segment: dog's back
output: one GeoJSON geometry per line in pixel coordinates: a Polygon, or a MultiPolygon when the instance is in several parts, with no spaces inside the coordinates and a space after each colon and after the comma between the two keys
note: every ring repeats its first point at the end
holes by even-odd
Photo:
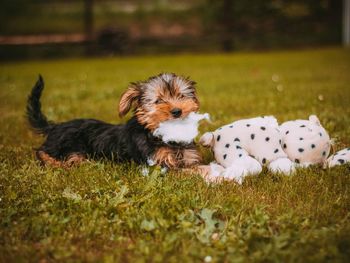
{"type": "Polygon", "coordinates": [[[91,119],[76,119],[61,123],[56,123],[49,121],[42,111],[40,99],[44,88],[44,83],[43,79],[40,75],[38,80],[32,89],[27,101],[26,113],[28,121],[30,125],[36,133],[47,136],[44,142],[37,150],[37,156],[41,161],[53,164],[64,160],[71,159],[70,156],[74,156],[74,161],[79,153],[79,160],[83,159],[90,155],[100,158],[105,155],[104,151],[110,146],[110,140],[114,140],[114,143],[119,140],[118,138],[121,132],[123,126],[110,124],[99,120],[91,119]],[[111,134],[114,134],[113,139],[111,134]],[[111,136],[104,136],[107,134],[111,136]],[[52,161],[54,158],[55,162],[52,161]]]}

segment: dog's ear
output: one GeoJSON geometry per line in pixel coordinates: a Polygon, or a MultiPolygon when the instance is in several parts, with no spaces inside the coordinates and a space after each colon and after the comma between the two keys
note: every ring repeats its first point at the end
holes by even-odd
{"type": "Polygon", "coordinates": [[[203,135],[202,135],[199,141],[200,144],[206,147],[213,147],[214,145],[214,134],[211,132],[207,132],[203,135]]]}
{"type": "Polygon", "coordinates": [[[122,117],[126,115],[128,113],[132,106],[135,101],[140,97],[141,93],[141,91],[137,84],[131,84],[126,91],[122,95],[119,104],[119,116],[122,117]]]}

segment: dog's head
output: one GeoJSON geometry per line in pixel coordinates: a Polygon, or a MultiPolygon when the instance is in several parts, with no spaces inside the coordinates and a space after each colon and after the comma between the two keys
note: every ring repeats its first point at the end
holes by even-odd
{"type": "Polygon", "coordinates": [[[199,102],[197,98],[195,87],[195,82],[187,78],[181,77],[171,73],[164,73],[157,76],[152,77],[143,82],[131,83],[127,90],[121,97],[119,105],[119,112],[120,116],[126,115],[130,109],[134,107],[136,116],[140,124],[152,131],[158,127],[160,123],[168,120],[186,117],[189,113],[198,111],[199,107],[199,102]]]}

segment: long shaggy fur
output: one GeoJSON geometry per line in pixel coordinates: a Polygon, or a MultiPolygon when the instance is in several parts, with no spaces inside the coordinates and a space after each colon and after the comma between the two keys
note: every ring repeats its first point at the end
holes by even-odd
{"type": "Polygon", "coordinates": [[[43,164],[66,167],[78,163],[84,159],[107,159],[118,162],[131,161],[138,163],[145,163],[150,159],[154,160],[157,164],[171,168],[188,167],[199,163],[200,158],[193,143],[186,146],[173,143],[165,143],[152,135],[153,130],[163,121],[186,116],[191,112],[198,110],[198,103],[193,82],[185,78],[179,77],[174,74],[161,74],[144,82],[132,83],[120,99],[119,112],[122,117],[133,107],[135,115],[125,124],[116,125],[93,119],[76,119],[61,123],[54,123],[47,120],[41,109],[40,97],[44,88],[44,82],[41,75],[28,97],[27,110],[27,118],[32,128],[38,133],[46,136],[46,140],[37,150],[36,155],[43,164]],[[173,113],[176,108],[176,117],[173,113]]]}
{"type": "Polygon", "coordinates": [[[47,119],[41,110],[41,105],[40,100],[42,92],[44,88],[44,83],[43,79],[41,75],[39,75],[39,78],[32,90],[31,94],[28,97],[28,101],[26,109],[26,112],[27,118],[31,126],[37,133],[42,134],[46,134],[51,126],[52,124],[47,119]]]}

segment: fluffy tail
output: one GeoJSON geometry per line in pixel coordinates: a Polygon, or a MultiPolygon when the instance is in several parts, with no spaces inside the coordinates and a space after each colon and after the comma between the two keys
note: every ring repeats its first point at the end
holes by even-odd
{"type": "Polygon", "coordinates": [[[41,75],[39,75],[39,79],[38,80],[32,89],[32,90],[27,100],[26,115],[29,122],[32,127],[35,131],[36,133],[43,134],[47,134],[48,130],[52,127],[53,123],[47,120],[46,116],[42,113],[41,108],[40,98],[43,90],[44,88],[44,83],[43,79],[41,75]]]}

